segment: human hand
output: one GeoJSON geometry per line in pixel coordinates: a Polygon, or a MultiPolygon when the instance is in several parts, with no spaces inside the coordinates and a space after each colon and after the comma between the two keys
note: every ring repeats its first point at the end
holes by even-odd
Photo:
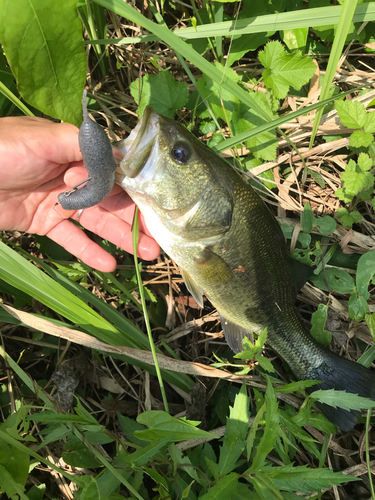
{"type": "MultiPolygon", "coordinates": [[[[55,208],[58,194],[67,190],[87,178],[78,143],[78,129],[69,123],[57,124],[43,118],[29,117],[8,117],[0,119],[0,230],[18,230],[41,235],[46,235],[87,264],[103,272],[113,271],[116,266],[115,258],[90,239],[69,217],[77,218],[78,213],[55,208]]],[[[135,208],[134,203],[121,187],[115,186],[110,196],[97,206],[84,210],[79,219],[80,225],[127,251],[132,253],[131,225],[135,208]]],[[[157,258],[160,248],[148,231],[141,216],[138,255],[142,258],[150,260],[157,258]]]]}

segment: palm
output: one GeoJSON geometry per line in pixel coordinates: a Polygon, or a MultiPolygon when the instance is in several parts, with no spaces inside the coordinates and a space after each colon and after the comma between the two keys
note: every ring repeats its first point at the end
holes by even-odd
{"type": "MultiPolygon", "coordinates": [[[[70,188],[85,178],[87,174],[82,164],[82,158],[78,144],[78,129],[71,124],[54,124],[44,119],[24,117],[25,118],[5,118],[0,121],[0,177],[0,229],[7,230],[15,229],[48,236],[88,264],[103,271],[112,271],[116,264],[115,259],[93,242],[88,237],[78,226],[68,219],[72,212],[63,211],[61,207],[55,207],[58,194],[70,188]]],[[[132,251],[130,228],[134,212],[134,204],[122,189],[116,187],[111,195],[98,206],[85,210],[80,217],[81,225],[128,251],[132,251]]],[[[138,251],[140,256],[147,259],[155,258],[158,254],[159,248],[155,241],[147,235],[147,230],[141,221],[140,243],[138,251]]]]}

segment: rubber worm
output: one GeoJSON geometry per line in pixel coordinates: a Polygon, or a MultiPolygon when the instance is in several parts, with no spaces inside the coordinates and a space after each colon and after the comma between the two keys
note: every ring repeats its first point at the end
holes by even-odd
{"type": "Polygon", "coordinates": [[[79,144],[83,159],[84,164],[89,176],[83,188],[77,189],[77,185],[72,191],[66,191],[58,195],[58,200],[64,210],[78,210],[91,207],[98,204],[109,195],[114,185],[116,165],[110,141],[102,127],[88,117],[86,99],[87,91],[83,90],[82,105],[83,121],[79,130],[79,144]]]}

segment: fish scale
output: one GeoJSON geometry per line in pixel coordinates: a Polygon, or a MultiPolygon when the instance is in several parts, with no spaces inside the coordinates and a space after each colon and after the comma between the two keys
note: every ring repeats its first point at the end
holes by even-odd
{"type": "MultiPolygon", "coordinates": [[[[316,342],[302,325],[295,309],[296,287],[291,274],[291,261],[280,226],[267,207],[248,182],[220,157],[204,145],[180,124],[157,113],[147,106],[142,121],[120,147],[124,153],[124,158],[116,172],[116,182],[124,188],[140,208],[152,235],[169,256],[179,265],[187,287],[199,304],[203,305],[203,293],[219,311],[226,340],[235,353],[243,350],[242,340],[254,332],[260,333],[267,326],[267,341],[289,365],[297,379],[321,380],[321,385],[310,388],[345,390],[375,400],[375,373],[361,365],[339,357],[316,342]]],[[[322,412],[340,429],[349,430],[357,423],[359,413],[317,403],[322,412]]],[[[84,154],[85,145],[81,145],[84,154]]]]}

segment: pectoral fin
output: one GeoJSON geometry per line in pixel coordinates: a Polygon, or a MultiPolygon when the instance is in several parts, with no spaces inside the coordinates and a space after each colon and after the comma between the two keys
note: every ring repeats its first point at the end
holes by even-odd
{"type": "Polygon", "coordinates": [[[197,285],[196,284],[188,273],[181,268],[180,267],[180,271],[183,279],[188,290],[193,297],[201,308],[203,308],[203,290],[197,285]]]}
{"type": "Polygon", "coordinates": [[[221,324],[225,335],[225,339],[229,346],[236,354],[244,350],[242,345],[242,341],[246,336],[253,343],[254,339],[252,331],[244,328],[227,319],[220,313],[221,324]]]}
{"type": "Polygon", "coordinates": [[[220,256],[215,253],[207,246],[202,252],[201,256],[194,259],[199,273],[205,280],[211,283],[225,283],[229,281],[233,276],[233,272],[228,265],[220,256]]]}

